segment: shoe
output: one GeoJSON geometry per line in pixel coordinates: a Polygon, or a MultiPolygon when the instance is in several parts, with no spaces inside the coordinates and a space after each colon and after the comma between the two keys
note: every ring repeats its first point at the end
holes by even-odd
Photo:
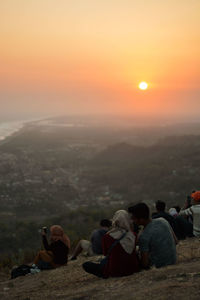
{"type": "Polygon", "coordinates": [[[31,268],[30,271],[31,274],[35,274],[40,272],[41,270],[38,268],[31,268]]]}

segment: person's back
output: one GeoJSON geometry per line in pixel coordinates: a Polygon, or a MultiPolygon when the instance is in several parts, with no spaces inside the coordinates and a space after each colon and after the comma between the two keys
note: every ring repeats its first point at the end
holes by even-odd
{"type": "Polygon", "coordinates": [[[153,219],[153,221],[150,217],[150,211],[148,206],[144,203],[138,203],[133,206],[129,207],[128,210],[134,223],[138,224],[143,226],[143,230],[139,236],[138,241],[140,253],[140,262],[142,267],[146,269],[153,265],[160,267],[176,263],[176,247],[177,239],[171,227],[167,221],[163,218],[153,219]]]}
{"type": "Polygon", "coordinates": [[[191,197],[193,205],[188,208],[181,210],[179,214],[187,217],[190,216],[194,217],[193,218],[193,235],[197,237],[200,237],[200,191],[196,191],[191,194],[191,197]]]}
{"type": "MultiPolygon", "coordinates": [[[[129,254],[125,251],[120,243],[118,243],[113,249],[109,257],[109,261],[108,262],[104,269],[104,276],[105,278],[110,277],[116,277],[127,276],[139,271],[139,263],[136,255],[135,248],[133,252],[129,254]]],[[[108,251],[111,246],[116,240],[113,238],[108,234],[106,234],[103,238],[103,255],[107,255],[108,251]]]]}
{"type": "Polygon", "coordinates": [[[191,214],[193,217],[193,232],[194,236],[200,237],[200,204],[195,204],[197,205],[193,205],[189,208],[180,212],[180,215],[190,216],[191,214]]]}
{"type": "Polygon", "coordinates": [[[161,218],[163,218],[167,220],[170,225],[173,229],[174,231],[175,227],[175,223],[174,219],[171,215],[164,211],[162,211],[152,214],[152,219],[161,218]]]}
{"type": "Polygon", "coordinates": [[[193,235],[193,225],[186,219],[183,216],[179,215],[175,217],[176,227],[176,234],[177,238],[181,240],[181,239],[185,239],[187,237],[192,237],[193,235]]]}
{"type": "Polygon", "coordinates": [[[168,213],[165,211],[165,206],[166,206],[165,202],[159,200],[156,202],[156,206],[157,212],[152,214],[152,219],[161,218],[163,218],[168,221],[168,222],[172,228],[175,234],[177,235],[179,232],[178,224],[175,221],[174,217],[173,217],[168,213]]]}
{"type": "Polygon", "coordinates": [[[166,265],[175,264],[176,262],[176,248],[172,233],[169,225],[167,221],[161,217],[157,219],[153,219],[144,229],[139,238],[139,245],[140,251],[145,252],[149,252],[150,256],[151,265],[155,265],[158,268],[166,265]]]}
{"type": "Polygon", "coordinates": [[[130,218],[126,210],[119,210],[114,214],[112,222],[112,229],[104,235],[102,239],[103,253],[105,257],[103,265],[98,263],[90,262],[85,262],[83,265],[84,270],[89,273],[93,274],[99,277],[107,278],[111,276],[112,277],[127,276],[139,271],[139,263],[136,255],[135,248],[135,242],[136,238],[131,229],[131,225],[130,218]]]}
{"type": "Polygon", "coordinates": [[[102,238],[106,233],[109,229],[112,223],[110,220],[106,219],[102,219],[100,222],[100,228],[95,230],[92,232],[90,241],[86,240],[80,240],[77,245],[72,254],[71,260],[75,260],[79,254],[83,251],[84,251],[90,256],[102,254],[102,238]]]}
{"type": "Polygon", "coordinates": [[[94,230],[91,236],[92,249],[95,254],[99,254],[98,255],[103,253],[102,250],[102,238],[106,233],[109,230],[107,229],[99,228],[101,229],[94,230]]]}

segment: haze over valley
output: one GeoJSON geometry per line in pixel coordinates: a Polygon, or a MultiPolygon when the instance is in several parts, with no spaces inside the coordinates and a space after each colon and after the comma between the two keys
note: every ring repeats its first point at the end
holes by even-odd
{"type": "Polygon", "coordinates": [[[161,198],[169,204],[182,204],[187,194],[193,189],[198,188],[199,168],[200,124],[196,123],[145,127],[129,125],[123,126],[118,123],[102,121],[92,118],[57,117],[28,123],[19,131],[1,142],[0,147],[0,171],[1,175],[0,186],[1,218],[37,219],[39,216],[43,218],[53,216],[69,210],[75,210],[81,207],[97,207],[118,206],[125,207],[132,202],[145,201],[152,205],[155,200],[161,198]]]}

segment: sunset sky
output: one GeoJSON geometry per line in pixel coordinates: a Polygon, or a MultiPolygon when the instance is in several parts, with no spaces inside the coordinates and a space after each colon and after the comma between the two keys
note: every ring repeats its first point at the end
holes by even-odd
{"type": "Polygon", "coordinates": [[[111,114],[140,115],[144,116],[153,115],[187,115],[192,117],[199,114],[200,108],[200,58],[200,0],[194,0],[49,0],[0,0],[0,34],[1,38],[0,55],[0,115],[21,115],[34,116],[68,114],[111,114]],[[149,85],[147,90],[143,91],[138,89],[138,83],[145,80],[149,85]]]}

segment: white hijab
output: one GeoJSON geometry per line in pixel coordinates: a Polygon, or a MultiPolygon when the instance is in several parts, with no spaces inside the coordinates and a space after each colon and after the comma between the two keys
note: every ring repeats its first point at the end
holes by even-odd
{"type": "Polygon", "coordinates": [[[178,214],[175,208],[170,208],[169,210],[169,214],[174,217],[178,216],[178,214]]]}
{"type": "Polygon", "coordinates": [[[126,235],[120,240],[120,243],[124,250],[129,254],[131,254],[135,248],[135,237],[132,231],[131,232],[130,219],[128,212],[124,210],[118,210],[114,215],[112,221],[112,229],[106,234],[108,234],[115,239],[119,239],[126,231],[126,235]]]}

